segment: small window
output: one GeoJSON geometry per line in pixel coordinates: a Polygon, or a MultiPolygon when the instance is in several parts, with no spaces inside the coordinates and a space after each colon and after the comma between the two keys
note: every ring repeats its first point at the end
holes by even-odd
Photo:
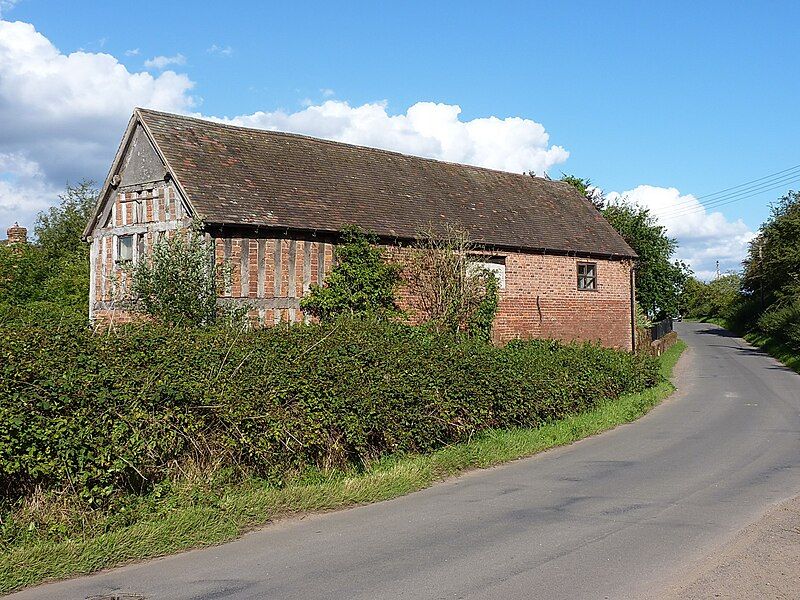
{"type": "Polygon", "coordinates": [[[132,235],[117,236],[117,262],[122,263],[131,262],[133,259],[134,236],[132,235]]]}
{"type": "Polygon", "coordinates": [[[469,264],[470,270],[484,270],[492,273],[496,276],[498,283],[499,290],[504,290],[506,285],[506,272],[505,257],[496,257],[485,255],[471,255],[471,260],[469,264]]]}
{"type": "Polygon", "coordinates": [[[577,268],[577,288],[580,290],[586,290],[593,291],[597,289],[597,267],[596,263],[578,263],[577,268]]]}

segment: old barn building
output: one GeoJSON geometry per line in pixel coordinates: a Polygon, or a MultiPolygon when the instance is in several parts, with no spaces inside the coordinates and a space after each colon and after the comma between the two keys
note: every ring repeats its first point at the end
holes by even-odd
{"type": "Polygon", "coordinates": [[[428,225],[446,222],[461,226],[488,252],[486,260],[501,277],[501,298],[494,331],[498,341],[521,337],[597,340],[612,347],[632,348],[633,268],[635,253],[584,197],[568,184],[517,174],[411,156],[291,134],[244,128],[137,108],[129,124],[106,181],[96,211],[84,234],[91,243],[90,317],[96,319],[129,319],[118,297],[123,263],[140,260],[161,235],[186,227],[194,217],[202,219],[208,236],[214,239],[217,261],[230,260],[233,267],[232,283],[223,294],[231,301],[248,301],[261,324],[301,320],[299,300],[311,284],[322,283],[334,260],[337,232],[351,223],[379,236],[389,246],[407,245],[428,225]]]}

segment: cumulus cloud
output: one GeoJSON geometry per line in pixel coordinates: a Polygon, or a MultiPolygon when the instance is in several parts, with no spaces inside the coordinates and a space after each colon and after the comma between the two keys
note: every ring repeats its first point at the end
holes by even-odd
{"type": "Polygon", "coordinates": [[[186,57],[179,53],[172,56],[166,56],[160,55],[144,61],[144,68],[161,70],[165,69],[167,66],[172,65],[180,66],[186,64],[186,57]]]}
{"type": "MultiPolygon", "coordinates": [[[[35,211],[53,203],[66,182],[89,177],[100,179],[105,175],[133,107],[142,106],[189,114],[195,106],[193,83],[186,75],[168,71],[156,75],[146,72],[131,72],[111,54],[80,51],[64,54],[29,23],[0,21],[0,208],[0,218],[30,224],[35,211]]],[[[570,154],[561,146],[551,145],[544,126],[530,119],[486,117],[462,120],[460,106],[420,101],[401,113],[391,114],[385,101],[354,106],[330,98],[320,104],[311,104],[296,112],[259,112],[217,120],[253,127],[294,132],[446,160],[467,163],[516,172],[533,171],[541,173],[565,161],[570,154]]],[[[185,60],[182,56],[150,58],[148,65],[159,69],[185,60]]],[[[221,55],[229,55],[230,47],[213,46],[208,50],[221,55]]],[[[320,94],[328,98],[335,92],[323,87],[320,94]]]]}
{"type": "Polygon", "coordinates": [[[549,144],[549,136],[543,125],[532,120],[518,117],[503,118],[483,117],[465,121],[460,119],[461,108],[457,105],[419,101],[401,114],[390,115],[386,102],[367,103],[360,106],[351,106],[345,101],[327,100],[321,104],[308,106],[298,112],[288,113],[283,111],[261,112],[219,120],[228,123],[272,130],[281,130],[444,160],[470,164],[521,173],[532,170],[540,174],[565,161],[570,154],[563,147],[549,144]]]}
{"type": "Polygon", "coordinates": [[[0,171],[0,225],[15,220],[29,225],[36,211],[56,201],[56,195],[68,181],[74,182],[86,177],[101,178],[105,175],[133,108],[137,105],[187,113],[196,104],[190,93],[194,83],[186,76],[170,72],[154,76],[146,72],[130,72],[114,57],[105,53],[75,52],[68,54],[62,53],[29,23],[0,21],[0,171]]]}
{"type": "Polygon", "coordinates": [[[613,192],[606,196],[611,202],[626,202],[649,208],[651,212],[667,230],[670,236],[676,238],[679,244],[677,257],[690,265],[698,277],[708,280],[714,277],[717,259],[722,273],[731,270],[739,270],[747,251],[748,243],[755,235],[741,219],[731,221],[720,212],[706,209],[692,194],[681,194],[678,189],[643,185],[633,189],[621,193],[613,192]]]}
{"type": "Polygon", "coordinates": [[[21,153],[0,153],[0,223],[9,224],[18,220],[26,222],[25,216],[31,215],[48,207],[53,199],[57,197],[59,190],[47,181],[39,165],[35,162],[28,159],[21,153]]]}

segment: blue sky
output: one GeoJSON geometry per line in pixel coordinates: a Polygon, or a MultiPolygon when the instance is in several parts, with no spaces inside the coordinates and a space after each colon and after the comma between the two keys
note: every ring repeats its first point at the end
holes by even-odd
{"type": "Polygon", "coordinates": [[[0,188],[0,227],[17,213],[24,222],[43,203],[19,199],[25,190],[45,195],[67,180],[87,176],[102,180],[133,104],[138,103],[250,125],[286,129],[511,170],[529,161],[531,169],[588,176],[607,192],[624,193],[659,212],[697,271],[708,276],[718,256],[724,269],[735,267],[750,237],[784,188],[720,207],[718,216],[701,210],[690,195],[700,196],[800,164],[796,149],[800,124],[797,114],[799,37],[792,30],[800,15],[800,5],[791,2],[439,3],[300,3],[236,2],[216,3],[160,2],[57,2],[0,0],[1,19],[30,26],[0,29],[0,60],[19,62],[17,69],[0,65],[0,183],[6,182],[5,202],[0,188]],[[45,87],[36,110],[54,119],[49,128],[22,125],[32,104],[20,97],[45,87]],[[21,64],[40,65],[34,86],[21,64]],[[48,147],[48,132],[59,139],[55,146],[70,159],[48,147]],[[70,88],[63,95],[42,73],[70,88]],[[82,81],[92,94],[72,90],[73,81],[82,81]],[[408,110],[421,102],[437,103],[431,106],[408,110]],[[475,144],[464,150],[466,135],[475,144]],[[27,51],[39,58],[26,61],[27,51]]]}

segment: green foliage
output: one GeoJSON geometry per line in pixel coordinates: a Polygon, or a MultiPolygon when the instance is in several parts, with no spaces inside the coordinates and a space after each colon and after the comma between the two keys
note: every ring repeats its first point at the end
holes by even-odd
{"type": "Polygon", "coordinates": [[[0,497],[7,507],[35,489],[72,492],[87,506],[106,506],[122,494],[146,492],[182,470],[227,468],[280,483],[289,475],[311,468],[362,467],[390,453],[425,452],[466,439],[489,428],[530,427],[590,408],[602,400],[644,389],[658,380],[656,361],[590,345],[568,345],[547,341],[517,341],[501,349],[476,339],[437,335],[429,330],[385,321],[342,320],[327,324],[242,332],[223,328],[182,329],[145,324],[99,335],[73,323],[7,322],[0,318],[0,497]]]}
{"type": "Polygon", "coordinates": [[[38,244],[48,256],[56,258],[66,256],[89,256],[89,247],[82,239],[82,235],[97,201],[98,190],[94,186],[94,181],[84,180],[74,186],[68,185],[64,193],[59,196],[60,200],[59,205],[42,212],[37,217],[34,229],[38,244]]]}
{"type": "Polygon", "coordinates": [[[759,317],[756,323],[758,330],[775,340],[786,345],[796,353],[800,353],[800,296],[784,301],[780,301],[775,303],[759,317]]]}
{"type": "Polygon", "coordinates": [[[377,318],[386,318],[401,314],[395,302],[395,293],[400,281],[400,266],[387,261],[383,251],[377,245],[377,238],[364,234],[359,228],[350,226],[342,231],[340,242],[336,247],[336,264],[326,279],[324,286],[312,286],[308,295],[301,300],[301,310],[324,321],[331,321],[341,316],[350,315],[371,316],[377,318]]]}
{"type": "Polygon", "coordinates": [[[91,182],[85,181],[75,186],[68,186],[58,205],[38,215],[35,225],[36,240],[29,244],[0,247],[0,305],[18,306],[33,303],[49,302],[53,311],[61,312],[65,307],[86,316],[88,309],[89,271],[88,245],[81,240],[81,236],[95,202],[97,193],[91,182]]]}
{"type": "Polygon", "coordinates": [[[760,297],[763,292],[765,306],[788,296],[800,296],[800,192],[791,192],[779,200],[772,208],[770,217],[760,228],[758,235],[750,244],[748,256],[744,264],[745,268],[743,285],[745,289],[760,297]]]}
{"type": "Polygon", "coordinates": [[[691,277],[686,281],[681,298],[681,313],[685,316],[692,318],[715,318],[727,320],[732,318],[740,298],[742,280],[740,275],[735,273],[729,273],[707,283],[691,277]]]}
{"type": "Polygon", "coordinates": [[[606,200],[603,194],[597,187],[593,185],[590,179],[562,173],[561,181],[569,184],[573,186],[593,204],[598,210],[602,210],[606,204],[606,200]]]}
{"type": "Polygon", "coordinates": [[[60,579],[130,562],[230,540],[241,533],[283,517],[314,511],[323,511],[390,499],[430,486],[444,478],[469,470],[497,465],[593,435],[642,416],[675,389],[668,380],[684,345],[680,340],[659,358],[663,380],[654,387],[597,404],[593,409],[533,428],[493,429],[477,434],[464,443],[447,445],[428,455],[391,456],[374,462],[362,470],[354,469],[330,471],[311,469],[297,474],[280,487],[250,476],[236,482],[223,472],[191,471],[171,480],[156,484],[148,495],[126,497],[121,505],[104,510],[84,511],[69,494],[34,495],[0,522],[0,594],[49,579],[60,579]]]}
{"type": "Polygon", "coordinates": [[[204,239],[200,224],[195,224],[188,232],[161,237],[145,260],[140,260],[130,269],[132,298],[141,310],[166,324],[190,326],[207,325],[214,323],[217,318],[217,292],[218,270],[214,263],[213,243],[204,239]]]}
{"type": "Polygon", "coordinates": [[[671,260],[677,246],[676,241],[666,235],[666,231],[650,213],[648,209],[623,203],[607,205],[602,211],[603,215],[620,234],[639,256],[636,273],[636,295],[638,301],[649,317],[658,320],[664,317],[677,314],[680,307],[680,297],[684,285],[689,275],[689,269],[682,263],[671,260]]]}
{"type": "Polygon", "coordinates": [[[403,273],[416,318],[436,331],[451,333],[462,333],[490,340],[492,326],[499,299],[499,284],[494,274],[486,268],[484,261],[490,258],[471,242],[467,231],[453,224],[445,224],[437,229],[431,228],[421,234],[419,239],[406,258],[403,273]]]}
{"type": "Polygon", "coordinates": [[[471,316],[469,321],[468,332],[471,335],[486,341],[490,341],[494,319],[497,313],[499,302],[499,282],[496,276],[489,271],[485,271],[482,275],[483,279],[483,296],[474,312],[471,316]]]}

